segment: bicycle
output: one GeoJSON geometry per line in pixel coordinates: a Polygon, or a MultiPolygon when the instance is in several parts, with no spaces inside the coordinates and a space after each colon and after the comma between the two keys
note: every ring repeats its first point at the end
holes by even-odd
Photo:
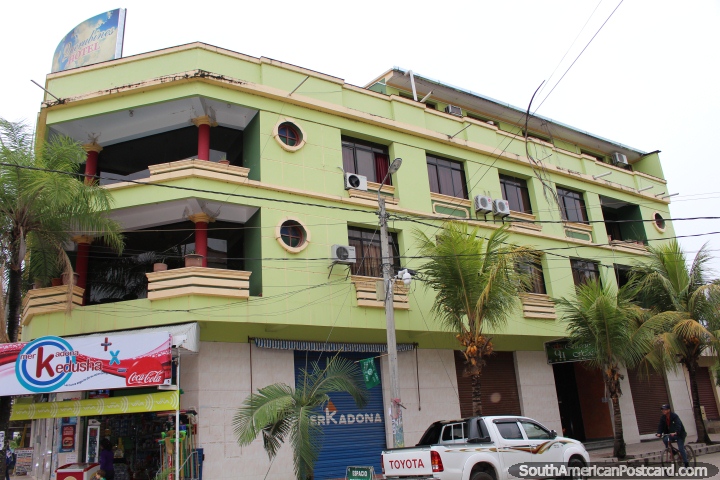
{"type": "MultiPolygon", "coordinates": [[[[661,463],[663,467],[674,466],[676,472],[679,468],[684,466],[683,460],[679,450],[672,445],[673,437],[669,434],[665,434],[661,437],[663,440],[668,437],[668,444],[661,456],[661,463]]],[[[696,467],[696,456],[694,451],[690,445],[685,444],[685,450],[687,457],[689,467],[696,467]]]]}

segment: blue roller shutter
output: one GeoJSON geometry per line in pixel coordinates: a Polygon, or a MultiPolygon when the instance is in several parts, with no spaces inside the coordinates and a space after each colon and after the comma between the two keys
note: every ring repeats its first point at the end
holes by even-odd
{"type": "MultiPolygon", "coordinates": [[[[369,402],[363,409],[358,408],[348,393],[331,393],[329,403],[323,411],[318,410],[317,420],[323,427],[324,433],[323,444],[314,473],[316,480],[336,479],[345,478],[346,466],[373,466],[377,474],[381,473],[380,454],[386,446],[382,392],[381,384],[369,390],[369,402]]],[[[321,354],[317,352],[295,351],[295,360],[296,382],[300,380],[300,370],[319,358],[321,354]]],[[[355,361],[371,357],[378,354],[368,353],[342,353],[342,357],[355,361]]],[[[335,353],[322,353],[321,367],[330,355],[335,353]]],[[[375,359],[376,369],[380,372],[379,360],[375,359]]]]}

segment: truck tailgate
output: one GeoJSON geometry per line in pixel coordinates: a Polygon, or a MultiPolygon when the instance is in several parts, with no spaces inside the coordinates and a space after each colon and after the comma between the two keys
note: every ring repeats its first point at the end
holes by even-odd
{"type": "Polygon", "coordinates": [[[431,461],[431,449],[429,448],[415,448],[395,449],[383,452],[383,465],[386,477],[413,476],[418,476],[431,477],[433,473],[431,461]]]}

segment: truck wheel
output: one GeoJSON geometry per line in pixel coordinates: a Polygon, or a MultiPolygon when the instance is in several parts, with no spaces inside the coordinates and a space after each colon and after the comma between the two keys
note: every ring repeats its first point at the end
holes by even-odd
{"type": "Polygon", "coordinates": [[[471,476],[470,480],[494,480],[492,476],[489,474],[485,472],[477,472],[471,476]]]}

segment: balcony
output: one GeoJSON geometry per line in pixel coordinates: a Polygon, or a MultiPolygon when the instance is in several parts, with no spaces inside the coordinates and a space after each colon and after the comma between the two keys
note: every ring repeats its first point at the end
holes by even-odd
{"type": "Polygon", "coordinates": [[[73,306],[82,306],[84,289],[73,285],[71,293],[67,285],[35,289],[28,291],[23,301],[22,320],[22,325],[27,325],[35,315],[49,313],[66,311],[73,306]]]}
{"type": "Polygon", "coordinates": [[[548,319],[553,320],[557,318],[554,301],[553,302],[548,295],[531,293],[521,293],[520,298],[523,308],[523,316],[526,318],[548,320],[548,319]]]}
{"type": "MultiPolygon", "coordinates": [[[[351,282],[355,285],[357,302],[359,307],[365,307],[384,308],[385,304],[383,300],[379,300],[378,292],[378,288],[382,289],[382,279],[375,277],[352,275],[351,282]]],[[[393,295],[393,305],[395,309],[409,310],[409,287],[405,286],[401,280],[395,280],[393,295]]]]}
{"type": "Polygon", "coordinates": [[[600,196],[601,207],[607,235],[608,243],[611,247],[626,251],[630,253],[646,253],[647,250],[645,244],[647,240],[644,223],[641,212],[638,206],[612,198],[600,196]]]}
{"type": "Polygon", "coordinates": [[[166,271],[147,273],[148,287],[147,297],[150,301],[182,296],[191,295],[245,299],[249,298],[249,281],[252,272],[200,267],[186,267],[166,271]]]}

